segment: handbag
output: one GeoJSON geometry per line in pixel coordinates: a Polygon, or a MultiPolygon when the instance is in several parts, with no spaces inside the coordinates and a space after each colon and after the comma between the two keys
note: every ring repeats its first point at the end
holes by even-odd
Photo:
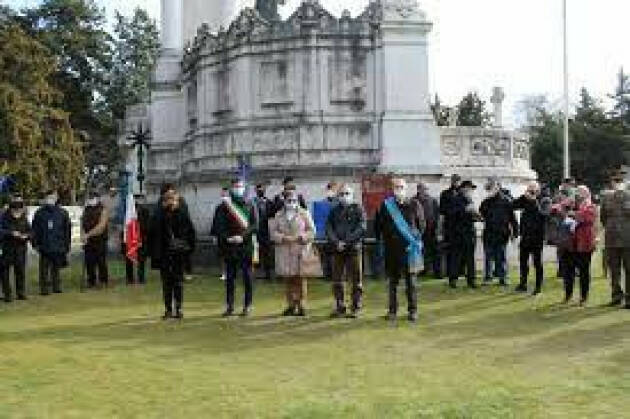
{"type": "Polygon", "coordinates": [[[301,277],[306,278],[320,277],[322,273],[321,261],[319,253],[316,247],[312,243],[304,246],[301,254],[299,267],[300,275],[301,277]]]}

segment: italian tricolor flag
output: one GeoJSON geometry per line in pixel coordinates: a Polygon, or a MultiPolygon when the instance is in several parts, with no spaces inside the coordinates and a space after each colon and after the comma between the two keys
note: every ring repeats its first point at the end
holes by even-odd
{"type": "Polygon", "coordinates": [[[126,246],[126,257],[135,263],[138,263],[138,251],[142,242],[140,231],[140,227],[136,211],[134,198],[132,193],[129,193],[126,200],[126,208],[124,228],[124,236],[123,240],[126,246]]]}

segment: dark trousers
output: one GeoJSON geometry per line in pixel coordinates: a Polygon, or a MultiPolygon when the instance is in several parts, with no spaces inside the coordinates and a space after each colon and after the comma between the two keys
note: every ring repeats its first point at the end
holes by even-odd
{"type": "Polygon", "coordinates": [[[536,274],[536,290],[539,291],[542,289],[544,277],[544,272],[542,262],[542,256],[543,246],[521,246],[519,255],[520,263],[520,286],[526,287],[528,282],[529,268],[529,263],[530,257],[532,258],[536,274]]]}
{"type": "Polygon", "coordinates": [[[331,246],[327,243],[319,245],[319,251],[322,269],[322,273],[325,280],[332,281],[333,275],[333,265],[334,253],[330,247],[331,246]]]}
{"type": "Polygon", "coordinates": [[[274,279],[274,251],[273,244],[269,241],[261,241],[259,244],[259,251],[260,265],[263,270],[265,279],[270,280],[274,279]]]}
{"type": "Polygon", "coordinates": [[[448,272],[449,282],[452,284],[456,283],[462,271],[462,265],[464,268],[468,285],[473,285],[475,282],[476,271],[475,262],[475,243],[474,239],[466,243],[462,243],[450,244],[447,263],[448,265],[448,272]]]}
{"type": "Polygon", "coordinates": [[[588,298],[591,280],[590,270],[592,257],[592,253],[570,252],[564,251],[560,253],[562,269],[563,269],[562,276],[564,281],[565,291],[565,296],[567,300],[572,298],[574,288],[576,272],[579,276],[581,300],[585,302],[588,298]]]}
{"type": "Polygon", "coordinates": [[[398,310],[398,287],[400,280],[400,278],[404,276],[405,280],[408,309],[409,313],[416,313],[418,309],[418,299],[417,295],[418,293],[417,278],[415,274],[410,273],[408,272],[392,272],[388,273],[389,281],[389,314],[396,314],[398,310]]]}
{"type": "Polygon", "coordinates": [[[493,277],[498,277],[501,282],[505,283],[507,274],[506,271],[506,245],[501,243],[484,243],[485,269],[484,268],[485,281],[491,281],[493,277]]]}
{"type": "Polygon", "coordinates": [[[173,257],[169,257],[167,261],[160,270],[161,277],[163,288],[163,298],[166,312],[173,312],[173,303],[174,303],[176,312],[182,308],[183,301],[184,263],[183,258],[173,257]]]}
{"type": "Polygon", "coordinates": [[[99,283],[102,285],[107,285],[108,281],[107,253],[106,248],[102,247],[99,248],[85,247],[85,260],[87,276],[87,282],[89,287],[94,287],[97,283],[97,278],[99,283]]]}
{"type": "Polygon", "coordinates": [[[346,282],[350,284],[352,288],[352,310],[355,311],[362,307],[363,284],[362,279],[362,263],[361,252],[335,252],[333,255],[333,292],[336,303],[337,309],[343,309],[346,307],[345,300],[345,287],[346,282]]]}
{"type": "Polygon", "coordinates": [[[192,275],[193,272],[192,255],[191,253],[188,253],[183,256],[183,264],[184,272],[188,275],[192,275]]]}
{"type": "Polygon", "coordinates": [[[40,254],[39,267],[39,278],[40,292],[42,295],[46,295],[50,293],[50,286],[52,283],[52,288],[53,292],[57,293],[61,292],[60,267],[56,261],[55,263],[55,258],[40,254]]]}
{"type": "MultiPolygon", "coordinates": [[[[139,284],[145,284],[146,280],[145,258],[139,256],[137,266],[137,279],[139,284]]],[[[131,259],[125,257],[126,269],[126,278],[127,284],[131,284],[135,283],[134,272],[136,265],[131,259]]]]}
{"type": "Polygon", "coordinates": [[[251,259],[247,257],[237,259],[233,258],[226,259],[226,279],[225,283],[226,287],[226,305],[229,311],[234,309],[235,290],[235,286],[237,271],[241,269],[244,288],[244,307],[248,308],[252,305],[253,295],[252,267],[252,263],[251,259]]]}
{"type": "Polygon", "coordinates": [[[435,231],[425,233],[423,238],[424,242],[424,250],[423,248],[425,266],[427,271],[431,270],[431,273],[438,278],[442,276],[441,251],[440,253],[439,245],[435,231]]]}
{"type": "Polygon", "coordinates": [[[620,303],[624,297],[624,291],[621,286],[621,277],[622,267],[625,274],[625,303],[630,305],[630,248],[607,248],[606,251],[608,261],[608,265],[611,277],[612,295],[613,302],[620,303]]]}
{"type": "Polygon", "coordinates": [[[2,272],[0,272],[2,276],[2,289],[5,300],[12,300],[12,291],[10,279],[10,271],[12,266],[15,279],[16,293],[19,298],[23,298],[26,296],[25,283],[26,250],[17,254],[6,257],[2,264],[2,272]]]}

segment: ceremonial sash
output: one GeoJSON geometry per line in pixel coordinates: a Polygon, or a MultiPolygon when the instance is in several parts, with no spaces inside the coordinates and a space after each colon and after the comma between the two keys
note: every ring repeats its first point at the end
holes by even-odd
{"type": "Polygon", "coordinates": [[[242,207],[237,203],[232,200],[227,200],[225,203],[229,212],[232,217],[239,225],[243,230],[247,230],[249,227],[249,215],[245,208],[242,207]]]}
{"type": "Polygon", "coordinates": [[[397,205],[394,198],[389,198],[385,200],[385,205],[388,212],[393,221],[396,228],[403,238],[407,243],[407,247],[406,251],[407,255],[407,261],[410,267],[417,266],[423,263],[422,256],[422,246],[423,248],[422,240],[414,235],[409,225],[397,205]]]}

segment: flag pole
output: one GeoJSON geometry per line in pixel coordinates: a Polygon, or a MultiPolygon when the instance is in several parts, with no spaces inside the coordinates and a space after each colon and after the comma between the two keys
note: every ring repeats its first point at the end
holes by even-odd
{"type": "Polygon", "coordinates": [[[569,141],[569,85],[568,62],[568,50],[567,17],[567,0],[563,0],[563,43],[564,63],[563,67],[564,89],[564,147],[564,178],[566,179],[571,177],[571,175],[569,141]]]}

